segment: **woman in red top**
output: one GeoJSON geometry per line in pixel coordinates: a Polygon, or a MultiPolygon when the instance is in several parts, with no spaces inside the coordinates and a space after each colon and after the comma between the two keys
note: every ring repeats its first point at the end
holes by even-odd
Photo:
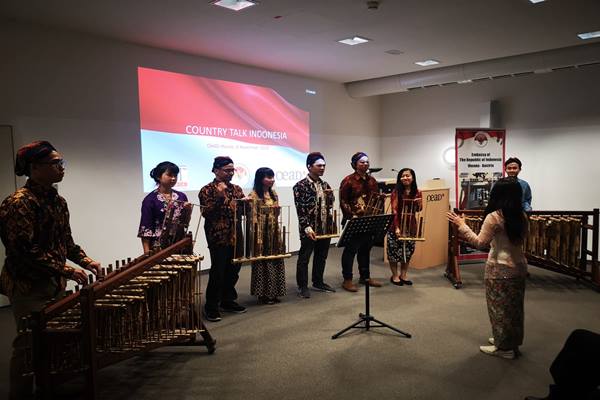
{"type": "Polygon", "coordinates": [[[387,251],[388,259],[392,275],[390,279],[391,283],[398,286],[407,285],[412,285],[412,281],[407,279],[408,266],[415,249],[415,241],[402,239],[406,237],[416,237],[417,231],[415,213],[421,210],[422,206],[422,197],[420,192],[417,187],[416,176],[414,170],[408,168],[404,168],[399,171],[397,179],[396,187],[392,193],[391,200],[391,205],[394,218],[387,235],[387,251]],[[398,263],[400,263],[400,272],[398,269],[398,263]]]}

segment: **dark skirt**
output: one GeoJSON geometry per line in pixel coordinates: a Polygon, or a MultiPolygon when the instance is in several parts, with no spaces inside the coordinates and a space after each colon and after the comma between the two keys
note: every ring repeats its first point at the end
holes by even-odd
{"type": "Polygon", "coordinates": [[[509,279],[485,279],[486,297],[489,317],[492,327],[492,332],[495,346],[500,349],[505,350],[513,350],[518,348],[523,343],[524,331],[524,306],[525,278],[513,278],[509,279]]]}
{"type": "Polygon", "coordinates": [[[283,259],[271,261],[258,261],[252,263],[251,278],[251,295],[272,298],[285,296],[286,292],[285,269],[283,259]]]}
{"type": "Polygon", "coordinates": [[[415,250],[415,241],[398,240],[396,236],[393,232],[388,231],[387,236],[387,253],[389,262],[395,262],[406,263],[410,262],[410,260],[415,250]]]}

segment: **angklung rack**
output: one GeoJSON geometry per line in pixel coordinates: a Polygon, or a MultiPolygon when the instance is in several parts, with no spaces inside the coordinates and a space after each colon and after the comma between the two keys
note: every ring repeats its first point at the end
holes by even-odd
{"type": "Polygon", "coordinates": [[[325,191],[324,202],[322,199],[318,199],[317,203],[314,209],[315,218],[316,224],[315,228],[316,240],[340,237],[338,222],[338,211],[334,207],[334,198],[332,189],[326,189],[325,191]]]}
{"type": "Polygon", "coordinates": [[[284,207],[278,206],[267,206],[262,201],[255,199],[240,199],[234,201],[234,254],[233,263],[243,263],[257,261],[268,261],[292,257],[287,251],[289,244],[289,231],[283,223],[283,212],[287,213],[287,226],[289,226],[289,206],[284,207]]]}
{"type": "MultiPolygon", "coordinates": [[[[533,211],[527,212],[529,219],[529,232],[524,244],[524,250],[528,264],[574,277],[600,291],[599,243],[600,213],[599,209],[594,209],[590,211],[533,211]]],[[[458,290],[462,285],[458,257],[461,240],[458,235],[458,228],[450,222],[449,231],[448,261],[445,275],[458,290]]],[[[456,213],[465,214],[465,221],[476,234],[480,231],[483,220],[483,210],[455,210],[456,213]]]]}
{"type": "Polygon", "coordinates": [[[398,240],[413,241],[425,241],[425,232],[426,208],[423,208],[421,198],[416,198],[414,199],[402,199],[399,208],[397,217],[398,219],[398,229],[400,233],[397,237],[398,240]]]}
{"type": "Polygon", "coordinates": [[[31,316],[29,323],[33,338],[32,365],[38,391],[46,398],[52,398],[52,388],[83,373],[86,381],[84,398],[95,399],[98,385],[97,373],[99,369],[159,347],[176,344],[206,346],[209,353],[215,352],[215,342],[204,325],[201,316],[200,263],[203,257],[192,254],[192,236],[188,235],[181,240],[162,250],[141,256],[133,260],[118,262],[105,269],[106,276],[94,282],[90,277],[90,284],[57,301],[31,316]]]}

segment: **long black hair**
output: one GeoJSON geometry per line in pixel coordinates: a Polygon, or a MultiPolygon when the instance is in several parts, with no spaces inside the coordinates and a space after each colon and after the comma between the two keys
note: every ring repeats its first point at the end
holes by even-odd
{"type": "Polygon", "coordinates": [[[157,184],[161,183],[160,182],[160,178],[164,172],[169,172],[174,175],[178,175],[180,170],[178,166],[171,162],[167,161],[163,161],[150,171],[150,175],[157,184]]]}
{"type": "Polygon", "coordinates": [[[402,168],[398,173],[397,177],[396,188],[397,193],[400,199],[404,194],[404,186],[401,181],[402,174],[406,171],[410,172],[412,177],[412,181],[409,195],[412,197],[416,196],[418,188],[417,185],[416,175],[413,169],[409,168],[402,168]]]}
{"type": "Polygon", "coordinates": [[[527,229],[527,218],[524,212],[522,204],[522,188],[518,181],[515,177],[506,177],[498,180],[491,189],[489,201],[484,213],[484,217],[497,210],[501,210],[505,223],[505,230],[510,241],[514,244],[519,244],[523,242],[527,229]]]}
{"type": "MultiPolygon", "coordinates": [[[[274,171],[267,167],[262,167],[256,170],[253,189],[260,199],[264,199],[264,195],[263,180],[266,177],[274,177],[274,171]]],[[[272,199],[276,199],[271,186],[269,189],[269,193],[272,199]]]]}

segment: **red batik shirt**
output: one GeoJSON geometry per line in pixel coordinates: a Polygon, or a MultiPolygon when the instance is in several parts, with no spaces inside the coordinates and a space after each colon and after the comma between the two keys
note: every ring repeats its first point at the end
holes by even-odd
{"type": "Polygon", "coordinates": [[[377,182],[372,176],[367,175],[363,178],[356,172],[345,177],[340,184],[340,205],[345,219],[350,219],[354,216],[361,216],[364,212],[364,204],[368,203],[370,197],[379,193],[377,182]]]}

